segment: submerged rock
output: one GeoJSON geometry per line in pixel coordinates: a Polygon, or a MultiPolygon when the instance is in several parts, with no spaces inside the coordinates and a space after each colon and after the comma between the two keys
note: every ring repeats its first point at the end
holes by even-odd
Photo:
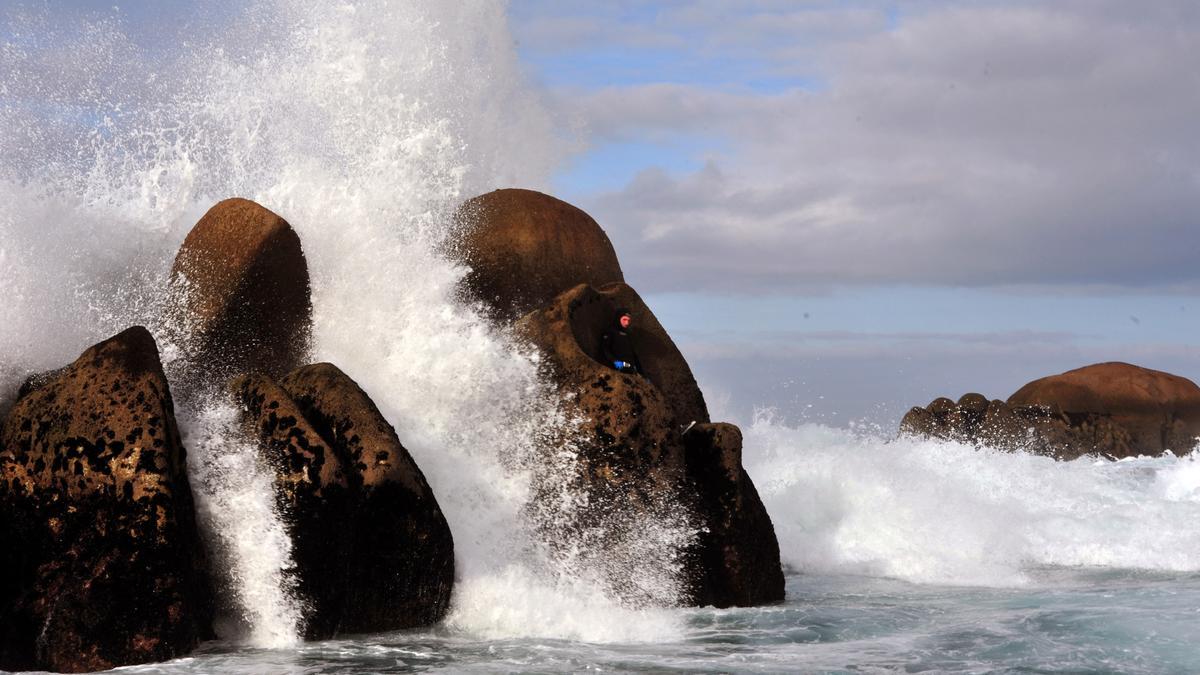
{"type": "Polygon", "coordinates": [[[597,222],[580,209],[546,194],[525,189],[501,189],[470,199],[454,215],[461,234],[451,254],[471,268],[463,284],[469,296],[482,302],[503,319],[514,319],[548,304],[559,294],[582,282],[596,286],[624,280],[613,246],[597,222]]]}
{"type": "Polygon", "coordinates": [[[170,338],[184,351],[185,367],[183,378],[186,386],[216,389],[232,376],[246,372],[262,372],[277,376],[304,362],[309,348],[312,317],[308,269],[298,236],[283,218],[252,201],[234,197],[215,204],[190,231],[178,253],[171,272],[167,329],[172,331],[170,338]]]}
{"type": "Polygon", "coordinates": [[[246,409],[246,420],[262,443],[262,454],[276,472],[277,494],[291,536],[300,592],[310,604],[305,635],[316,640],[341,634],[385,631],[432,624],[447,612],[454,576],[453,542],[449,527],[425,478],[378,409],[356,383],[330,363],[301,367],[276,382],[261,374],[241,376],[229,385],[246,409]]]}
{"type": "Polygon", "coordinates": [[[732,425],[709,425],[706,405],[684,358],[635,291],[621,282],[597,290],[583,283],[560,295],[545,308],[530,313],[517,323],[518,331],[546,355],[549,373],[574,415],[586,421],[577,445],[577,482],[588,497],[589,511],[579,515],[578,529],[597,525],[586,519],[594,514],[623,513],[630,508],[654,512],[665,507],[684,511],[701,537],[684,555],[685,604],[746,605],[783,600],[783,577],[774,529],[752,483],[741,467],[740,435],[732,425]],[[632,335],[646,375],[622,374],[602,362],[599,337],[610,324],[618,306],[628,307],[634,316],[632,335]],[[683,432],[691,422],[698,422],[685,436],[683,432]]]}
{"type": "Polygon", "coordinates": [[[204,556],[194,518],[193,503],[171,397],[152,336],[142,327],[133,327],[87,350],[73,363],[24,393],[5,422],[0,440],[0,668],[12,670],[38,669],[79,672],[171,659],[186,654],[210,633],[211,609],[207,596],[204,556]]]}

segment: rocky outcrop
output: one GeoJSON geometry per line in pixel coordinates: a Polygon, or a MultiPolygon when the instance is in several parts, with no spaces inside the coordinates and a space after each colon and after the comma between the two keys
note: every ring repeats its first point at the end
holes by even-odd
{"type": "Polygon", "coordinates": [[[210,633],[211,612],[205,587],[205,568],[171,395],[151,335],[136,326],[87,350],[74,363],[25,393],[6,419],[0,439],[0,661],[0,669],[81,672],[170,659],[187,653],[210,633]]]}
{"type": "Polygon", "coordinates": [[[657,509],[664,503],[683,506],[693,517],[692,524],[702,535],[686,556],[686,603],[723,606],[755,604],[783,600],[783,579],[775,531],[749,478],[740,465],[741,435],[731,425],[709,425],[705,402],[682,355],[633,289],[620,282],[597,290],[583,283],[564,293],[543,309],[531,313],[520,320],[516,329],[547,356],[548,372],[576,417],[586,421],[577,442],[578,483],[588,497],[589,513],[619,512],[625,508],[657,509]],[[599,337],[611,323],[618,305],[631,309],[634,320],[633,337],[646,376],[621,373],[601,362],[599,337]],[[698,423],[686,435],[682,433],[693,420],[698,423]]]}
{"type": "Polygon", "coordinates": [[[501,189],[470,199],[461,206],[455,215],[459,235],[450,253],[469,267],[470,271],[464,280],[464,289],[471,298],[481,301],[501,319],[515,319],[530,311],[546,306],[559,294],[582,282],[595,286],[624,280],[613,246],[600,226],[582,210],[548,195],[525,189],[501,189]]]}
{"type": "Polygon", "coordinates": [[[1012,406],[1033,405],[1052,406],[1071,415],[1097,415],[1106,417],[1128,432],[1134,454],[1157,454],[1167,450],[1183,456],[1196,448],[1200,434],[1200,387],[1188,379],[1167,373],[1118,362],[1111,362],[1092,365],[1030,382],[1009,397],[1008,402],[1012,406]]]}
{"type": "Polygon", "coordinates": [[[779,548],[772,523],[753,483],[742,465],[742,436],[738,427],[725,423],[695,425],[684,436],[685,455],[688,472],[705,524],[693,553],[697,566],[692,602],[697,605],[732,606],[753,606],[783,600],[785,592],[779,548]]]}
{"type": "Polygon", "coordinates": [[[450,529],[423,475],[375,405],[357,384],[333,365],[321,363],[297,369],[276,382],[261,374],[240,376],[230,386],[245,408],[245,418],[253,434],[261,440],[263,455],[276,472],[278,498],[290,532],[300,591],[309,602],[306,635],[316,640],[341,634],[386,631],[431,624],[443,617],[448,607],[454,574],[453,545],[450,529]]]}
{"type": "Polygon", "coordinates": [[[1126,430],[1106,415],[1086,413],[1065,413],[1053,406],[1037,405],[1012,405],[1000,400],[989,401],[981,395],[972,393],[963,396],[957,403],[947,398],[938,398],[925,407],[915,407],[906,414],[900,425],[900,434],[935,438],[1002,450],[1027,452],[1067,460],[1090,454],[1115,459],[1139,454],[1126,430]]]}
{"type": "Polygon", "coordinates": [[[1103,363],[1032,381],[1004,401],[990,401],[978,394],[967,394],[956,403],[946,398],[936,399],[925,408],[915,407],[901,420],[900,433],[952,440],[1006,450],[1030,452],[1067,460],[1090,454],[1112,459],[1172,452],[1183,456],[1196,448],[1200,434],[1200,387],[1184,378],[1123,363],[1103,363]]]}
{"type": "Polygon", "coordinates": [[[170,331],[170,339],[184,352],[182,381],[186,389],[202,388],[215,389],[235,375],[247,372],[262,372],[272,375],[282,374],[304,362],[309,348],[312,315],[308,269],[298,236],[284,219],[252,201],[234,198],[221,201],[210,209],[187,236],[175,260],[170,277],[166,328],[170,331]]]}

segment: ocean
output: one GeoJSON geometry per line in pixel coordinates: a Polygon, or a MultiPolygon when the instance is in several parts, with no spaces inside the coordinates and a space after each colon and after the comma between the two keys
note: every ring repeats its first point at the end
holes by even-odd
{"type": "MultiPolygon", "coordinates": [[[[308,2],[252,2],[186,26],[188,41],[147,40],[134,20],[112,16],[60,23],[38,8],[10,13],[0,90],[0,299],[0,388],[9,393],[27,373],[67,364],[89,345],[137,323],[157,336],[168,375],[183,358],[161,323],[164,282],[182,237],[211,204],[228,196],[250,197],[284,216],[300,235],[313,277],[314,359],[335,362],[373,397],[429,480],[454,533],[458,574],[450,615],[433,629],[311,643],[300,640],[303,606],[289,577],[290,545],[273,500],[270,475],[233,429],[233,409],[221,402],[182,405],[178,411],[202,531],[220,570],[220,639],[183,660],[122,670],[152,673],[483,671],[1028,672],[1196,672],[1200,650],[1192,638],[1200,621],[1200,468],[1193,457],[1069,462],[819,425],[784,425],[765,413],[743,421],[745,463],[774,522],[788,576],[788,600],[779,606],[724,610],[629,606],[606,593],[598,567],[686,537],[670,523],[648,523],[629,549],[550,557],[529,520],[530,478],[521,461],[569,423],[538,371],[538,355],[459,298],[456,285],[466,271],[443,254],[454,243],[448,215],[462,199],[500,186],[544,187],[575,146],[519,62],[501,2],[308,2]]],[[[650,597],[668,599],[678,586],[672,568],[636,570],[650,597]]]]}

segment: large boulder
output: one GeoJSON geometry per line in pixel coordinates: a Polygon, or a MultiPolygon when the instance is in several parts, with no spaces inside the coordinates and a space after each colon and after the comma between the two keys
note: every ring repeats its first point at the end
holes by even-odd
{"type": "Polygon", "coordinates": [[[385,631],[432,624],[447,612],[454,576],[453,543],[449,527],[425,478],[378,409],[356,383],[330,363],[301,367],[276,381],[261,373],[242,376],[230,383],[254,435],[261,440],[263,455],[276,472],[277,493],[292,539],[300,592],[309,601],[305,635],[316,640],[341,634],[385,631]]]}
{"type": "Polygon", "coordinates": [[[1028,405],[1053,406],[1069,414],[1090,414],[1107,416],[1129,433],[1135,454],[1157,454],[1167,450],[1183,456],[1196,448],[1200,434],[1200,387],[1186,378],[1121,362],[1111,362],[1092,365],[1030,382],[1009,397],[1008,403],[1015,406],[1028,405]]]}
{"type": "MultiPolygon", "coordinates": [[[[611,513],[624,515],[629,508],[653,512],[664,504],[689,511],[699,539],[685,556],[684,603],[723,606],[759,604],[783,599],[783,576],[774,529],[750,480],[741,467],[741,436],[732,425],[709,425],[705,402],[683,357],[636,292],[621,282],[596,289],[583,283],[559,295],[549,306],[526,315],[517,324],[518,331],[545,354],[548,374],[563,395],[573,417],[586,421],[576,440],[578,485],[587,496],[588,509],[584,515],[611,513]],[[646,376],[620,373],[602,362],[599,337],[610,326],[618,307],[629,308],[635,319],[631,333],[646,376]]],[[[582,522],[579,527],[594,527],[598,523],[582,522]]]]}
{"type": "Polygon", "coordinates": [[[133,327],[87,350],[71,365],[26,393],[13,408],[0,433],[0,620],[0,669],[81,672],[170,659],[186,654],[211,633],[211,609],[207,596],[204,562],[172,399],[153,338],[143,327],[133,327]]]}
{"type": "Polygon", "coordinates": [[[262,372],[277,376],[305,362],[309,347],[312,317],[309,274],[298,236],[284,219],[254,202],[234,197],[215,204],[189,232],[174,262],[169,283],[169,300],[166,325],[171,340],[183,351],[182,381],[187,389],[215,389],[231,377],[246,372],[262,372]]]}
{"type": "Polygon", "coordinates": [[[611,242],[595,220],[578,208],[548,195],[525,189],[501,189],[467,200],[453,217],[460,232],[450,253],[470,268],[463,285],[469,296],[484,303],[501,320],[515,319],[532,310],[546,306],[559,294],[581,283],[599,286],[606,283],[623,281],[624,277],[611,242]]]}
{"type": "Polygon", "coordinates": [[[751,606],[781,601],[785,594],[785,582],[781,567],[779,546],[772,523],[752,481],[742,466],[742,435],[737,426],[725,423],[695,425],[684,436],[688,475],[696,492],[699,513],[704,514],[704,525],[694,551],[698,569],[692,589],[694,605],[751,606]]]}
{"type": "Polygon", "coordinates": [[[1012,452],[1019,451],[1048,456],[1063,460],[1072,460],[1084,455],[1093,455],[1113,459],[1139,455],[1127,431],[1107,415],[1092,413],[1066,413],[1052,405],[1014,405],[998,400],[989,401],[980,394],[971,393],[961,397],[957,403],[945,397],[937,398],[925,407],[914,407],[903,418],[900,425],[901,435],[935,438],[1012,452]]]}

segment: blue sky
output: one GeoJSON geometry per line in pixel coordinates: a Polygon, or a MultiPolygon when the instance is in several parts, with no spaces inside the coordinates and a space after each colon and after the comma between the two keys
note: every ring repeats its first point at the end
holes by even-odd
{"type": "MultiPolygon", "coordinates": [[[[1200,380],[1200,265],[1200,66],[1200,5],[1188,0],[947,1],[703,0],[632,1],[512,0],[507,13],[512,39],[529,80],[574,152],[543,187],[590,212],[610,234],[630,283],[645,296],[688,357],[715,408],[744,421],[755,406],[772,406],[782,418],[844,422],[864,418],[890,429],[909,406],[974,390],[1002,399],[1030,379],[1103,360],[1125,360],[1200,380]]],[[[179,49],[181,36],[224,25],[241,3],[113,2],[27,3],[122,18],[124,29],[143,51],[179,49]]]]}
{"type": "Polygon", "coordinates": [[[1195,56],[1200,14],[1191,3],[1058,2],[700,2],[513,2],[509,16],[521,56],[561,113],[578,127],[587,147],[553,178],[555,193],[587,209],[609,231],[631,284],[640,289],[678,340],[716,406],[744,419],[756,405],[773,407],[784,419],[870,420],[888,427],[911,405],[975,390],[1002,399],[1029,379],[1103,360],[1124,360],[1200,379],[1200,307],[1194,299],[1200,287],[1200,148],[1194,120],[1200,118],[1195,56]]]}

